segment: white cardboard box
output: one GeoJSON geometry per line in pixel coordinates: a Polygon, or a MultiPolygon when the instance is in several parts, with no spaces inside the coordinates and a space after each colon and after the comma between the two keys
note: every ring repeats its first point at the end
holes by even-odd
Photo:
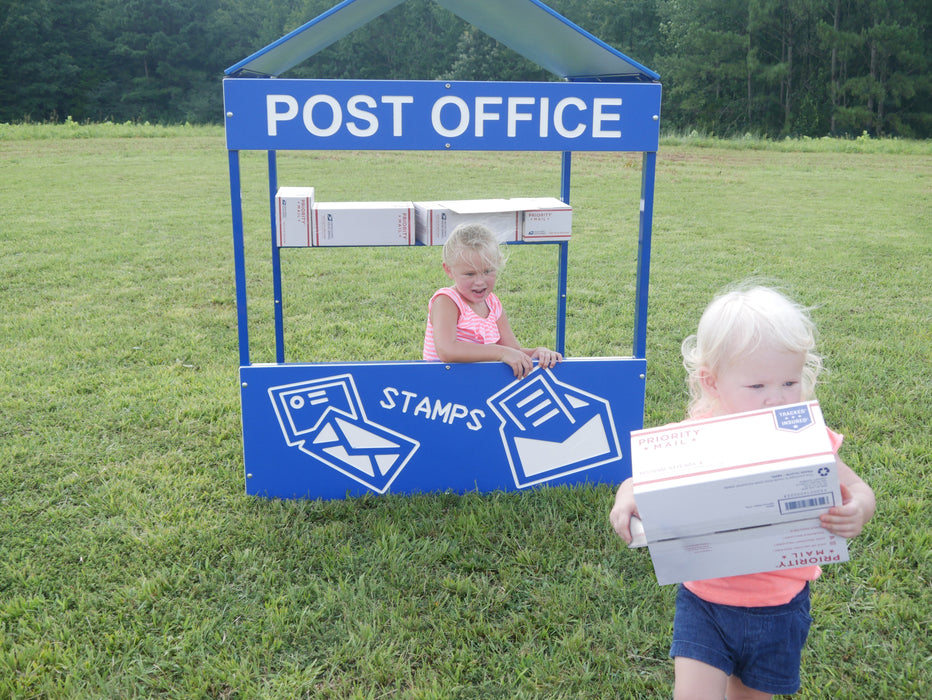
{"type": "Polygon", "coordinates": [[[415,202],[416,230],[417,241],[425,245],[442,245],[457,226],[464,223],[481,223],[493,231],[500,242],[504,243],[521,241],[522,221],[521,215],[508,199],[481,199],[479,200],[464,200],[424,202],[415,202]]]}
{"type": "Polygon", "coordinates": [[[522,241],[563,241],[570,240],[572,228],[572,207],[556,198],[548,197],[536,198],[513,198],[509,200],[515,208],[523,213],[522,241]]]}
{"type": "Polygon", "coordinates": [[[276,193],[275,202],[277,242],[279,247],[307,247],[313,245],[313,223],[314,187],[280,187],[276,193]]]}
{"type": "Polygon", "coordinates": [[[414,231],[415,227],[413,202],[400,201],[396,202],[317,202],[314,206],[314,246],[372,246],[413,245],[415,241],[414,231]]]}
{"type": "Polygon", "coordinates": [[[841,501],[836,461],[818,403],[814,401],[787,406],[631,432],[632,471],[634,495],[659,584],[848,561],[846,540],[820,527],[818,516],[841,501]]]}

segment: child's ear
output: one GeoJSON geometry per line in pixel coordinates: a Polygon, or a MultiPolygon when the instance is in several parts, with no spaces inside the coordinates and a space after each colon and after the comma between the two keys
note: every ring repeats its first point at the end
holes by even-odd
{"type": "Polygon", "coordinates": [[[703,367],[699,369],[698,374],[699,382],[704,392],[711,397],[718,397],[717,380],[716,376],[708,367],[703,367]]]}
{"type": "Polygon", "coordinates": [[[442,266],[444,271],[451,280],[455,279],[454,278],[451,268],[446,264],[448,263],[442,263],[442,266]]]}

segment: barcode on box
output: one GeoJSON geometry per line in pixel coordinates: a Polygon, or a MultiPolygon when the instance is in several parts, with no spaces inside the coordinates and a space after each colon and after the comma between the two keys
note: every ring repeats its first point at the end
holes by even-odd
{"type": "Polygon", "coordinates": [[[779,501],[779,506],[781,514],[783,515],[810,510],[819,510],[831,507],[835,504],[832,492],[823,494],[799,499],[783,499],[779,501]]]}

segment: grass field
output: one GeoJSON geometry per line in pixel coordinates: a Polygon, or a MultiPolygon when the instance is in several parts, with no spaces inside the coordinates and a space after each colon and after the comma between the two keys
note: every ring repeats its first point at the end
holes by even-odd
{"type": "MultiPolygon", "coordinates": [[[[646,551],[626,551],[607,523],[613,492],[609,487],[558,488],[517,494],[390,496],[331,502],[271,501],[244,496],[237,372],[237,340],[226,151],[218,128],[68,125],[0,126],[0,698],[608,698],[668,698],[673,683],[669,647],[674,588],[657,586],[646,551]]],[[[686,399],[678,346],[715,290],[752,275],[777,282],[813,310],[828,368],[818,395],[830,424],[846,436],[841,456],[876,490],[879,511],[861,536],[851,542],[852,562],[828,568],[813,588],[814,625],[804,654],[802,698],[932,698],[932,243],[932,144],[889,141],[722,142],[684,138],[665,140],[658,161],[648,343],[647,426],[682,419],[686,399]]],[[[437,248],[284,251],[288,361],[417,359],[427,297],[443,280],[437,248]]],[[[634,154],[576,154],[573,185],[574,239],[570,246],[567,353],[576,356],[630,354],[640,161],[634,154]]],[[[280,153],[279,183],[315,185],[319,199],[421,199],[558,193],[557,154],[336,153],[280,153]]],[[[273,360],[265,156],[246,152],[243,161],[253,361],[273,360]]],[[[519,337],[527,343],[553,343],[554,252],[548,247],[513,247],[498,286],[519,337]]]]}

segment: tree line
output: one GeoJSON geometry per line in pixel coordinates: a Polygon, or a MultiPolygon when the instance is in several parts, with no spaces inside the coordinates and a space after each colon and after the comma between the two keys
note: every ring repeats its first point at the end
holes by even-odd
{"type": "MultiPolygon", "coordinates": [[[[546,4],[603,41],[660,74],[664,88],[662,124],[665,130],[768,136],[874,135],[925,138],[932,136],[932,79],[930,75],[930,30],[932,7],[928,0],[552,0],[546,4]]],[[[334,6],[338,0],[0,0],[0,122],[39,121],[147,121],[165,123],[221,123],[223,70],[334,6]]],[[[296,78],[510,80],[552,80],[556,78],[470,26],[432,0],[408,0],[284,74],[296,78]]]]}

